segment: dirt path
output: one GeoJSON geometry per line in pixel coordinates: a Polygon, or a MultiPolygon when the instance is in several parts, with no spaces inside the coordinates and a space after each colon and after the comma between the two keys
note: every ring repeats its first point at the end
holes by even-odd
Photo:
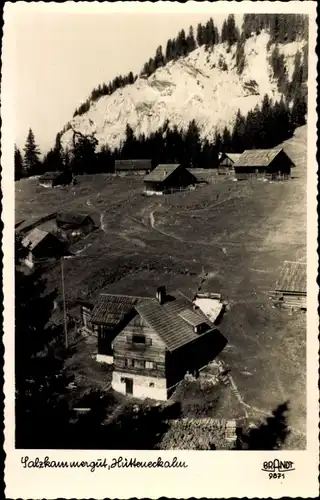
{"type": "MultiPolygon", "coordinates": [[[[228,377],[234,394],[243,408],[245,416],[245,418],[250,418],[250,416],[247,410],[247,409],[252,410],[257,413],[264,415],[265,417],[269,417],[272,418],[273,414],[264,409],[258,408],[254,406],[247,404],[243,399],[234,381],[233,377],[229,374],[228,373],[228,377]]],[[[288,426],[288,430],[300,436],[305,437],[307,437],[306,436],[305,432],[303,432],[291,426],[288,426]]]]}
{"type": "Polygon", "coordinates": [[[106,229],[106,224],[104,222],[104,213],[100,213],[100,226],[102,230],[102,231],[106,233],[107,232],[106,229]]]}

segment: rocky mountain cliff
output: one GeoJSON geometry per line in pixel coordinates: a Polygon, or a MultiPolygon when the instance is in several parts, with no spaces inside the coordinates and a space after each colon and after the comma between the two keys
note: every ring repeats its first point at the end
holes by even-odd
{"type": "MultiPolygon", "coordinates": [[[[237,44],[230,46],[225,43],[220,43],[206,50],[204,46],[198,47],[186,56],[170,62],[159,68],[149,77],[141,76],[132,83],[116,90],[110,95],[106,95],[91,103],[87,112],[72,119],[67,126],[61,140],[63,147],[72,147],[73,133],[70,126],[84,135],[94,134],[100,147],[106,144],[112,151],[124,142],[126,125],[130,125],[136,136],[143,134],[147,137],[158,129],[167,121],[170,127],[176,126],[185,131],[191,121],[195,120],[199,128],[202,139],[212,140],[216,131],[221,132],[226,125],[230,129],[234,123],[238,109],[244,115],[261,103],[266,93],[274,101],[280,100],[279,83],[275,76],[271,61],[271,55],[275,47],[268,32],[262,30],[259,34],[255,34],[246,39],[243,45],[243,66],[240,73],[237,61],[237,44]]],[[[302,59],[306,42],[302,40],[277,45],[280,56],[283,55],[288,81],[292,79],[296,54],[300,51],[302,59]]]]}

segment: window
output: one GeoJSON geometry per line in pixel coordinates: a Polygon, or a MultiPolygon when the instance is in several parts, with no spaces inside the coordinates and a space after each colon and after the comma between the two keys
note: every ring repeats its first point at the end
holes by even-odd
{"type": "Polygon", "coordinates": [[[141,327],[143,326],[143,322],[141,317],[138,315],[134,317],[133,321],[133,325],[136,327],[141,327]]]}
{"type": "Polygon", "coordinates": [[[146,361],[145,364],[145,368],[148,369],[153,369],[154,367],[154,363],[149,361],[146,361]]]}
{"type": "Polygon", "coordinates": [[[132,359],[132,366],[135,368],[144,368],[144,362],[142,360],[132,359]]]}
{"type": "Polygon", "coordinates": [[[146,343],[146,339],[144,335],[140,335],[134,334],[132,337],[132,342],[136,344],[144,344],[146,343]]]}
{"type": "Polygon", "coordinates": [[[152,382],[150,382],[149,385],[149,387],[154,387],[154,383],[152,382]]]}

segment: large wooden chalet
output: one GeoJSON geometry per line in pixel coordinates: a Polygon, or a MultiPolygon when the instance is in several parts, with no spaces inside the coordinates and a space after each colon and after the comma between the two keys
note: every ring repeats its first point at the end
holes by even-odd
{"type": "Polygon", "coordinates": [[[253,177],[260,178],[268,178],[273,179],[278,178],[289,177],[291,173],[291,169],[294,165],[283,149],[258,149],[254,150],[247,150],[243,152],[239,159],[235,162],[233,166],[235,173],[235,178],[238,180],[245,180],[253,177]]]}
{"type": "Polygon", "coordinates": [[[159,164],[151,173],[144,178],[145,192],[147,194],[163,194],[182,189],[197,183],[196,177],[187,169],[180,164],[159,164]]]}
{"type": "MultiPolygon", "coordinates": [[[[90,328],[98,334],[98,351],[97,360],[113,364],[112,386],[115,391],[141,398],[151,398],[161,400],[167,400],[175,386],[182,380],[187,372],[194,373],[214,359],[228,342],[202,312],[199,308],[195,308],[194,304],[180,292],[167,294],[165,287],[159,287],[154,298],[103,294],[91,313],[90,328]]],[[[85,310],[87,326],[90,311],[87,307],[85,310]]]]}
{"type": "Polygon", "coordinates": [[[127,175],[147,175],[152,169],[152,159],[121,159],[115,161],[115,173],[122,176],[127,175]]]}

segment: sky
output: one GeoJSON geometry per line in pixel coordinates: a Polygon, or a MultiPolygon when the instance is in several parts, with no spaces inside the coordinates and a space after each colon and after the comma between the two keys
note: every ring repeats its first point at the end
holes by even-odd
{"type": "Polygon", "coordinates": [[[144,63],[154,55],[157,47],[162,44],[164,50],[168,39],[176,36],[183,27],[186,32],[191,24],[196,29],[198,22],[206,22],[212,16],[216,24],[220,29],[226,14],[215,14],[213,4],[207,4],[205,8],[197,3],[196,12],[189,12],[185,4],[176,3],[173,9],[156,8],[157,4],[150,4],[148,9],[135,8],[130,12],[123,10],[117,12],[104,8],[107,4],[100,4],[100,10],[89,6],[86,10],[77,7],[80,5],[69,2],[65,4],[51,4],[17,2],[6,20],[6,43],[10,50],[10,66],[12,107],[15,119],[15,142],[21,149],[24,145],[28,131],[31,126],[42,153],[46,152],[53,144],[56,135],[72,117],[74,111],[89,95],[98,84],[112,80],[115,76],[130,72],[139,73],[144,63]],[[67,9],[67,5],[72,3],[74,9],[67,9]]]}

